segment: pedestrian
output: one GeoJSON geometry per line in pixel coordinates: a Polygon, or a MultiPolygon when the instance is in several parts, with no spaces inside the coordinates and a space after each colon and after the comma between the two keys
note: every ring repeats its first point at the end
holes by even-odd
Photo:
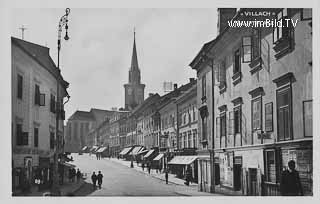
{"type": "Polygon", "coordinates": [[[98,154],[96,152],[96,158],[98,161],[98,154]]]}
{"type": "Polygon", "coordinates": [[[81,178],[81,173],[78,167],[76,175],[77,177],[77,182],[79,182],[81,178]]]}
{"type": "Polygon", "coordinates": [[[143,161],[142,165],[142,169],[144,172],[145,165],[143,161]]]}
{"type": "Polygon", "coordinates": [[[290,168],[282,172],[280,186],[280,191],[283,196],[303,196],[303,191],[299,175],[298,171],[295,170],[295,162],[294,160],[290,160],[288,163],[288,167],[290,168]]]}
{"type": "Polygon", "coordinates": [[[73,169],[69,168],[68,173],[69,182],[72,182],[72,170],[73,169]]]}
{"type": "Polygon", "coordinates": [[[72,170],[72,182],[75,182],[76,175],[76,171],[74,167],[72,170]]]}
{"type": "Polygon", "coordinates": [[[166,185],[167,183],[168,185],[168,171],[166,169],[165,174],[166,185]]]}
{"type": "Polygon", "coordinates": [[[151,168],[150,164],[148,164],[148,172],[150,175],[151,168]]]}
{"type": "Polygon", "coordinates": [[[160,163],[159,168],[160,174],[162,170],[162,165],[160,163]]]}
{"type": "Polygon", "coordinates": [[[99,171],[97,177],[99,189],[101,189],[102,182],[103,174],[102,176],[101,171],[99,171]]]}
{"type": "Polygon", "coordinates": [[[93,189],[95,189],[96,188],[97,176],[95,173],[94,171],[91,177],[91,178],[93,185],[93,189]]]}

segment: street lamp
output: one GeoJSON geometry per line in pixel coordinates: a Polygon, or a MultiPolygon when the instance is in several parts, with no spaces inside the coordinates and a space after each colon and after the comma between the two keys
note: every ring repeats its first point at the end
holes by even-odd
{"type": "MultiPolygon", "coordinates": [[[[59,120],[61,115],[62,109],[63,103],[62,105],[62,100],[60,100],[59,91],[59,85],[62,79],[61,79],[60,75],[57,75],[57,98],[56,125],[56,138],[54,156],[54,165],[53,176],[52,191],[55,195],[60,195],[59,186],[58,188],[59,183],[58,178],[59,180],[58,173],[58,154],[60,153],[61,149],[59,131],[59,120]]],[[[61,33],[64,25],[66,32],[64,39],[69,41],[68,30],[68,16],[70,12],[70,8],[66,8],[65,13],[60,19],[58,27],[58,42],[57,40],[58,48],[58,55],[57,68],[60,73],[60,59],[61,39],[61,33]]]]}

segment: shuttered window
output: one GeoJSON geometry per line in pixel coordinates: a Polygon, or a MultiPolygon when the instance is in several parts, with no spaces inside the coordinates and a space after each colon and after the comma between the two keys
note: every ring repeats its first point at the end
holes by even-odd
{"type": "Polygon", "coordinates": [[[262,107],[261,101],[262,101],[261,97],[259,97],[255,99],[252,102],[252,128],[253,132],[255,130],[260,130],[261,128],[262,111],[261,105],[262,107]]]}
{"type": "Polygon", "coordinates": [[[292,87],[288,86],[277,91],[277,102],[278,130],[278,138],[280,141],[283,140],[288,140],[292,138],[292,134],[291,132],[292,126],[291,107],[291,88],[292,87]]]}
{"type": "Polygon", "coordinates": [[[20,99],[24,98],[23,97],[23,79],[22,75],[18,74],[17,77],[17,97],[20,99]]]}

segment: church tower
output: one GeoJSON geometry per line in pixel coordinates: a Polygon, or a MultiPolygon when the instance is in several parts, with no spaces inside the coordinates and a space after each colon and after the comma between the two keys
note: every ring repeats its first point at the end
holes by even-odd
{"type": "Polygon", "coordinates": [[[144,100],[144,91],[145,85],[141,84],[141,80],[140,69],[139,70],[137,55],[135,37],[135,30],[134,32],[134,37],[133,50],[131,62],[131,66],[129,70],[129,79],[128,83],[124,85],[125,91],[125,108],[126,110],[130,110],[134,109],[137,105],[141,104],[144,100]]]}

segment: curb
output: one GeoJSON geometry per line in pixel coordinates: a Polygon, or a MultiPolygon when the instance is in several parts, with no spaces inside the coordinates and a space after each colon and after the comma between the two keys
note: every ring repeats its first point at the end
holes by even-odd
{"type": "MultiPolygon", "coordinates": [[[[82,178],[81,184],[77,187],[76,188],[71,190],[67,192],[62,193],[61,197],[62,196],[72,196],[70,195],[67,194],[73,194],[78,191],[85,183],[83,179],[82,178]]],[[[71,195],[73,196],[75,195],[71,195]]]]}

